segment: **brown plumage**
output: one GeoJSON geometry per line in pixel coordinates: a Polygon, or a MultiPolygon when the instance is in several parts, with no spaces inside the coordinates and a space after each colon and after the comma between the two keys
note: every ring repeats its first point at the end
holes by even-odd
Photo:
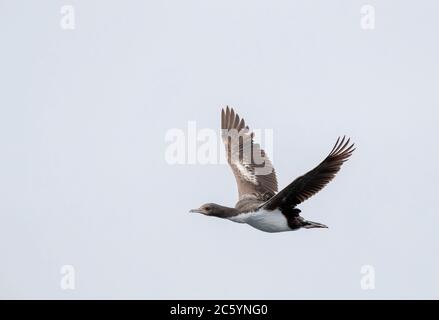
{"type": "Polygon", "coordinates": [[[279,192],[276,174],[272,164],[267,155],[253,139],[254,135],[244,121],[234,110],[227,107],[221,114],[222,139],[225,144],[227,159],[236,179],[239,195],[239,199],[234,208],[222,206],[214,203],[208,203],[190,211],[227,219],[241,223],[246,223],[260,230],[268,232],[278,232],[296,230],[302,228],[327,228],[324,224],[306,220],[300,216],[300,211],[296,206],[320,191],[333,179],[343,163],[351,156],[354,150],[354,145],[350,143],[350,139],[338,138],[333,148],[327,157],[314,169],[299,177],[279,192]]]}
{"type": "Polygon", "coordinates": [[[234,110],[227,107],[226,110],[222,109],[221,118],[222,139],[225,145],[227,158],[228,162],[232,169],[236,180],[240,199],[246,195],[251,194],[267,199],[273,196],[278,190],[278,185],[275,171],[271,162],[263,149],[261,149],[259,144],[253,142],[254,135],[245,123],[234,110]]]}

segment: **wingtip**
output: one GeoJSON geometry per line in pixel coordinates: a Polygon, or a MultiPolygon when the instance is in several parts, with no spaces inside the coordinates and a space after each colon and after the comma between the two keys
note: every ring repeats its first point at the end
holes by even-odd
{"type": "Polygon", "coordinates": [[[233,107],[229,107],[227,104],[226,107],[221,109],[221,128],[224,129],[230,129],[235,128],[239,130],[239,131],[245,128],[248,129],[248,127],[245,122],[244,118],[241,118],[237,112],[235,111],[233,107]]]}
{"type": "Polygon", "coordinates": [[[347,153],[351,154],[355,149],[356,148],[352,149],[353,148],[355,144],[351,142],[351,138],[344,135],[338,137],[336,142],[329,155],[333,155],[341,153],[347,153]]]}

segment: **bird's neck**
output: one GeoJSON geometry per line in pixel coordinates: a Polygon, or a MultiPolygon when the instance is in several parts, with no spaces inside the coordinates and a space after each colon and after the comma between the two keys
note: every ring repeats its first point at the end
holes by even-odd
{"type": "Polygon", "coordinates": [[[211,215],[222,218],[229,218],[237,215],[240,213],[237,209],[229,207],[223,206],[218,206],[215,210],[215,212],[211,215]]]}

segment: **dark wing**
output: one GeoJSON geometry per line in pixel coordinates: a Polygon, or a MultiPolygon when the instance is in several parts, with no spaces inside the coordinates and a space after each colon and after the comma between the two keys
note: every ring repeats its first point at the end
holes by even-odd
{"type": "Polygon", "coordinates": [[[239,198],[249,194],[255,195],[263,199],[267,199],[275,194],[278,189],[277,178],[272,164],[265,153],[258,144],[253,142],[253,134],[245,123],[244,119],[240,119],[239,115],[234,112],[234,110],[227,107],[226,110],[222,109],[221,118],[222,139],[225,145],[227,160],[233,171],[238,187],[239,198]]]}
{"type": "Polygon", "coordinates": [[[293,207],[303,202],[321,190],[333,179],[343,163],[351,156],[354,150],[354,144],[349,144],[350,140],[345,141],[345,137],[342,140],[339,137],[334,147],[328,156],[315,168],[304,175],[297,178],[291,183],[277,194],[266,202],[263,206],[265,209],[272,210],[276,208],[289,207],[293,207]]]}

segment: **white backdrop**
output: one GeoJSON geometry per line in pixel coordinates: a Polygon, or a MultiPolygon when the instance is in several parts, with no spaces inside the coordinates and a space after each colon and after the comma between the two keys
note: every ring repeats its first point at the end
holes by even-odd
{"type": "Polygon", "coordinates": [[[437,39],[439,2],[435,1],[147,1],[24,1],[0,0],[0,255],[0,298],[285,298],[438,298],[439,283],[437,190],[439,153],[437,143],[439,47],[437,39]],[[281,188],[319,163],[326,155],[339,135],[348,134],[359,148],[328,187],[300,207],[306,218],[327,224],[329,229],[270,234],[227,221],[188,214],[188,210],[208,201],[232,206],[237,198],[235,181],[227,165],[170,165],[165,161],[166,133],[172,128],[187,130],[188,121],[195,120],[198,128],[219,129],[220,109],[227,104],[235,107],[252,128],[273,129],[273,157],[281,188]],[[368,4],[375,9],[375,29],[363,29],[361,7],[368,4]],[[361,268],[368,264],[375,272],[375,289],[364,290],[361,268]],[[74,266],[74,290],[62,286],[61,268],[65,265],[74,266]],[[73,7],[74,21],[65,19],[73,7]]]}

